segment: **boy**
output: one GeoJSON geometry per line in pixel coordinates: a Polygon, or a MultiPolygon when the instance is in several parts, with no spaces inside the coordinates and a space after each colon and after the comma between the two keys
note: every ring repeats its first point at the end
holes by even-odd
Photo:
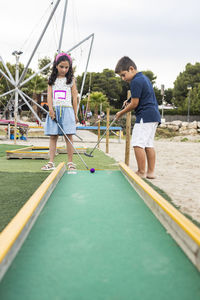
{"type": "Polygon", "coordinates": [[[135,64],[129,57],[125,56],[118,61],[115,69],[115,73],[119,74],[122,79],[123,80],[130,83],[131,97],[130,104],[126,100],[124,103],[125,108],[116,114],[116,119],[118,119],[124,114],[130,111],[135,110],[136,117],[136,121],[133,129],[132,136],[132,146],[134,147],[134,151],[138,167],[136,174],[143,178],[155,179],[154,171],[155,167],[155,151],[153,146],[154,138],[157,126],[161,123],[160,114],[158,109],[158,105],[152,85],[150,81],[142,72],[138,72],[135,64]],[[145,167],[146,163],[147,158],[147,173],[145,167]]]}

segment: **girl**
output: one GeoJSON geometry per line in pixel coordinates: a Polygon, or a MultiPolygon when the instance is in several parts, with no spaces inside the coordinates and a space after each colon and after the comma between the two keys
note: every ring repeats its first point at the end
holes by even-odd
{"type": "MultiPolygon", "coordinates": [[[[45,135],[50,135],[50,142],[49,149],[50,159],[48,163],[40,169],[46,171],[55,169],[54,160],[55,155],[56,151],[56,147],[58,136],[63,134],[54,120],[56,118],[62,128],[71,142],[73,142],[72,135],[76,133],[76,122],[78,122],[77,111],[77,94],[78,96],[74,75],[73,77],[72,61],[71,57],[66,53],[59,53],[54,60],[52,72],[49,78],[48,85],[48,91],[47,100],[49,108],[49,113],[47,116],[45,126],[45,135]]],[[[69,141],[65,138],[66,143],[67,147],[68,159],[68,170],[72,172],[76,170],[76,165],[72,162],[73,152],[73,148],[69,141]]]]}

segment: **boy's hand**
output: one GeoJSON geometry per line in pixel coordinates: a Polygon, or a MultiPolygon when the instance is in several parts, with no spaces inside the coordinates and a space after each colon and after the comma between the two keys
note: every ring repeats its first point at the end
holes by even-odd
{"type": "Polygon", "coordinates": [[[124,108],[131,102],[131,98],[128,99],[123,102],[123,104],[122,108],[124,108]]]}
{"type": "Polygon", "coordinates": [[[120,111],[116,113],[115,117],[116,121],[122,116],[121,111],[120,111]]]}

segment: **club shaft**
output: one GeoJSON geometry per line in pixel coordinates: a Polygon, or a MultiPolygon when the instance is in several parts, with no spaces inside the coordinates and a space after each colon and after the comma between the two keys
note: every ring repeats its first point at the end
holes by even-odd
{"type": "Polygon", "coordinates": [[[76,149],[73,144],[70,140],[69,138],[65,133],[63,129],[56,119],[53,120],[57,123],[57,124],[60,129],[69,142],[72,146],[74,150],[81,160],[87,169],[89,170],[89,168],[85,162],[76,149]]]}
{"type": "Polygon", "coordinates": [[[101,141],[107,132],[109,130],[110,130],[111,127],[116,120],[115,118],[111,123],[109,127],[107,128],[102,136],[98,141],[94,148],[93,149],[90,153],[90,156],[92,154],[101,141]]]}
{"type": "MultiPolygon", "coordinates": [[[[74,146],[73,144],[65,133],[63,129],[56,119],[53,120],[55,121],[62,132],[63,134],[67,139],[72,146],[74,150],[81,160],[87,169],[89,170],[89,168],[78,152],[74,146]]],[[[48,114],[49,114],[49,112],[41,106],[41,109],[48,114]]]]}

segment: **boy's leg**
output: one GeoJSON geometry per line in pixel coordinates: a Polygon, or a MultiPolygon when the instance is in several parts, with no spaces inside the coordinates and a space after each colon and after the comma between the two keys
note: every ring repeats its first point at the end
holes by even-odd
{"type": "Polygon", "coordinates": [[[152,179],[156,178],[155,177],[154,173],[155,167],[155,162],[156,158],[155,149],[152,147],[146,147],[145,149],[147,160],[148,165],[147,170],[147,178],[152,179]]]}
{"type": "Polygon", "coordinates": [[[73,144],[73,136],[71,135],[67,135],[67,136],[71,142],[71,143],[70,143],[66,137],[65,138],[66,143],[67,147],[68,158],[68,162],[72,162],[73,154],[74,150],[72,145],[71,145],[72,142],[73,144]]]}
{"type": "Polygon", "coordinates": [[[50,159],[49,161],[53,163],[54,161],[54,159],[56,151],[56,147],[58,136],[59,135],[52,135],[50,136],[50,140],[49,149],[50,159]]]}
{"type": "Polygon", "coordinates": [[[137,170],[136,174],[143,178],[145,178],[146,177],[145,172],[146,158],[146,154],[144,149],[140,147],[136,146],[134,146],[134,151],[138,167],[138,172],[137,170]]]}

